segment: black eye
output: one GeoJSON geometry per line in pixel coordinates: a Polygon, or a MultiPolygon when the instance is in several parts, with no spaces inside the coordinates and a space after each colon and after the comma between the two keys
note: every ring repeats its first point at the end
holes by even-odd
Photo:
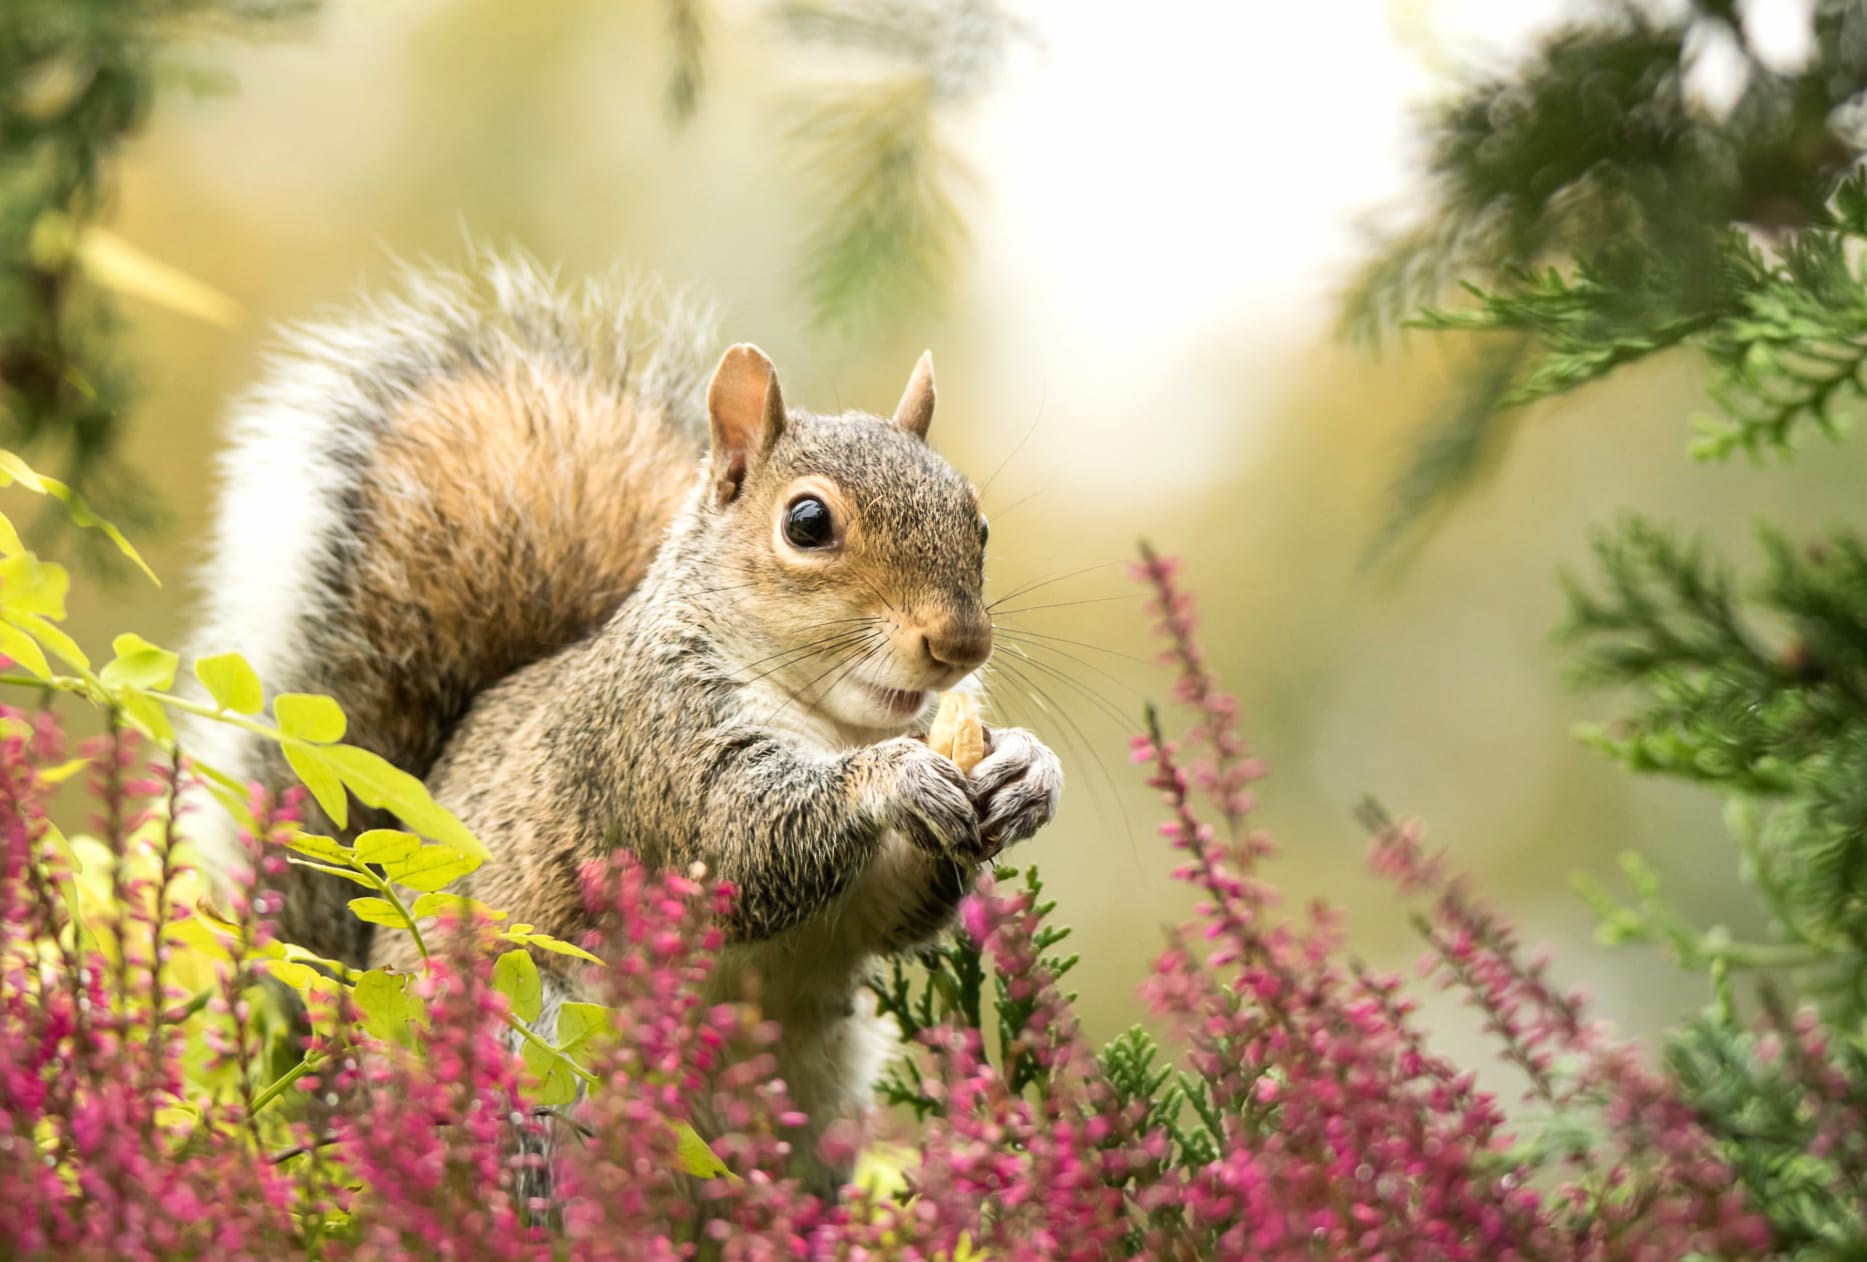
{"type": "Polygon", "coordinates": [[[785,524],[785,537],[793,545],[802,549],[822,548],[833,542],[833,524],[830,509],[819,499],[809,495],[799,499],[788,508],[785,524]]]}
{"type": "Polygon", "coordinates": [[[989,541],[989,521],[982,516],[980,520],[980,540],[982,549],[986,546],[989,541]]]}

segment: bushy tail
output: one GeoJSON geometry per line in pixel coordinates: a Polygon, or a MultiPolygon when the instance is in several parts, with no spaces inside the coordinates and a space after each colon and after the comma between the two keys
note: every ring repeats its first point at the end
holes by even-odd
{"type": "MultiPolygon", "coordinates": [[[[691,480],[706,426],[700,402],[707,337],[704,317],[664,298],[644,300],[593,286],[568,293],[528,260],[485,261],[471,277],[411,273],[399,293],[343,318],[291,331],[261,384],[233,410],[218,523],[204,577],[206,612],[196,649],[245,653],[272,692],[322,692],[337,698],[349,718],[349,739],[424,777],[474,697],[496,680],[589,634],[638,583],[691,480]]],[[[345,883],[293,868],[280,928],[286,939],[356,964],[367,954],[367,929],[347,913],[345,883]]],[[[264,740],[220,725],[202,724],[190,747],[209,764],[278,791],[294,781],[281,755],[264,740]]],[[[226,856],[225,823],[198,829],[212,857],[226,856]]],[[[352,803],[349,833],[389,822],[352,803]]],[[[314,808],[313,830],[333,831],[314,808]]]]}

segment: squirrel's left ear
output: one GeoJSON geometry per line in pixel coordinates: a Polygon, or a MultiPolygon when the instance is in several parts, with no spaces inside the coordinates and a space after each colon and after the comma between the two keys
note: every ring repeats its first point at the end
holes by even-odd
{"type": "Polygon", "coordinates": [[[924,440],[932,419],[936,396],[931,351],[925,351],[916,364],[893,417],[894,423],[902,429],[924,440]]]}
{"type": "Polygon", "coordinates": [[[717,502],[723,506],[737,497],[750,467],[768,452],[784,429],[786,413],[773,363],[761,350],[747,342],[730,347],[719,363],[708,389],[707,400],[712,439],[712,466],[717,502]]]}

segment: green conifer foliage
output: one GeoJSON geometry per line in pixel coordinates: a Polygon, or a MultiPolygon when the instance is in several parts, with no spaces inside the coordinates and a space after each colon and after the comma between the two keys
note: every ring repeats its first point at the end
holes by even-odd
{"type": "MultiPolygon", "coordinates": [[[[1631,8],[1554,32],[1509,74],[1473,83],[1429,121],[1433,214],[1378,255],[1348,304],[1348,327],[1364,334],[1402,317],[1414,327],[1474,333],[1482,350],[1467,393],[1402,478],[1394,516],[1401,527],[1456,483],[1504,430],[1495,422],[1515,407],[1576,390],[1657,353],[1694,353],[1709,365],[1718,418],[1704,423],[1691,450],[1701,459],[1787,457],[1809,437],[1843,437],[1867,397],[1867,179],[1860,172],[1862,98],[1867,92],[1867,4],[1822,2],[1814,11],[1815,56],[1800,69],[1773,68],[1752,51],[1732,5],[1700,3],[1671,23],[1631,8]],[[1728,37],[1741,53],[1742,92],[1724,114],[1694,93],[1693,50],[1728,37]]],[[[1715,1003],[1669,1041],[1669,1065],[1790,1257],[1859,1257],[1867,1247],[1867,727],[1867,545],[1849,529],[1805,541],[1764,529],[1758,559],[1739,568],[1653,521],[1629,517],[1599,532],[1592,574],[1569,577],[1568,640],[1582,683],[1619,689],[1626,713],[1583,735],[1634,772],[1692,780],[1724,795],[1736,862],[1767,912],[1768,935],[1754,943],[1684,919],[1637,856],[1625,862],[1630,898],[1590,888],[1611,939],[1659,944],[1711,980],[1715,1003]]]]}

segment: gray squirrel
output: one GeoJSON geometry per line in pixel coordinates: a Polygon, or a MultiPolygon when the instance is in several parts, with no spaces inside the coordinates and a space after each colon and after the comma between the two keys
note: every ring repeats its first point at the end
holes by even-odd
{"type": "MultiPolygon", "coordinates": [[[[568,294],[534,264],[506,258],[481,265],[476,276],[410,275],[400,295],[290,335],[259,386],[234,409],[200,647],[243,651],[272,690],[329,693],[348,714],[348,739],[418,777],[492,852],[465,892],[561,938],[589,929],[578,870],[620,846],[654,865],[694,866],[737,887],[713,999],[753,998],[781,1027],[778,1068],[807,1124],[793,1139],[809,1179],[826,1192],[848,1174],[816,1155],[825,1127],[864,1116],[888,1040],[861,983],[878,958],[925,942],[945,925],[981,863],[1049,822],[1063,779],[1055,754],[1025,730],[986,729],[986,756],[968,775],[918,739],[942,690],[967,686],[992,651],[992,624],[982,593],[987,527],[975,488],[925,443],[936,399],[930,358],[922,356],[893,415],[816,415],[786,406],[771,361],[749,344],[730,348],[704,383],[705,322],[676,304],[637,300],[594,286],[568,294]]],[[[294,866],[286,877],[280,936],[356,966],[408,966],[406,935],[378,936],[348,912],[346,883],[294,866]]],[[[201,725],[190,747],[209,763],[278,791],[295,780],[275,745],[227,726],[201,725]]],[[[563,1000],[580,998],[576,972],[559,956],[538,955],[547,985],[546,1032],[563,1000]]],[[[347,831],[309,805],[308,829],[346,837],[395,822],[352,801],[347,831]]],[[[226,856],[229,837],[205,836],[207,849],[226,856]]]]}

